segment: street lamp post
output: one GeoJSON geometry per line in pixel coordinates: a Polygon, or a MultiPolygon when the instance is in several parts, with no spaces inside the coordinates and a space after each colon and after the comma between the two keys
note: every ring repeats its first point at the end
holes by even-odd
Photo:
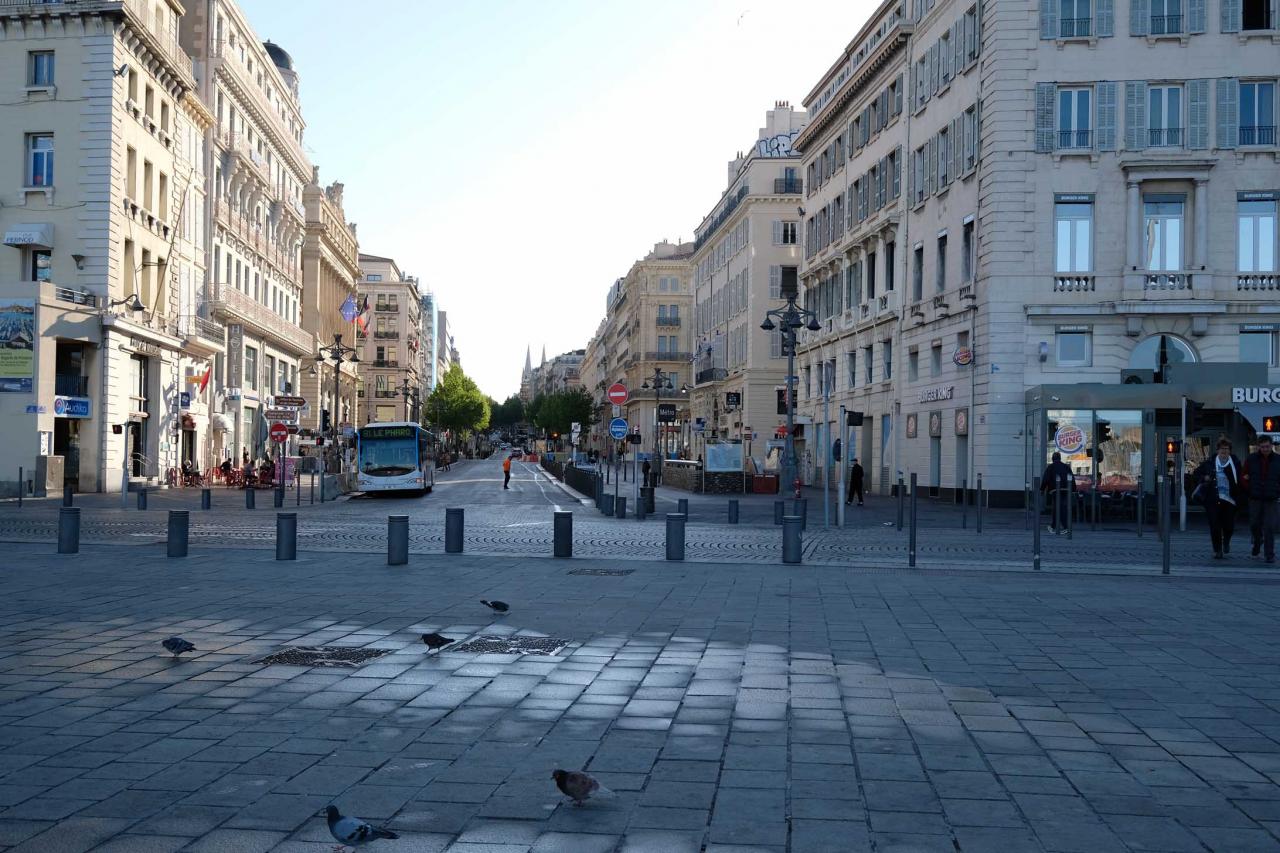
{"type": "MultiPolygon", "coordinates": [[[[671,379],[661,368],[655,367],[653,373],[652,386],[649,379],[644,380],[640,390],[647,390],[652,388],[655,394],[654,464],[651,468],[651,479],[650,486],[654,485],[657,477],[657,465],[660,453],[659,444],[659,415],[660,395],[663,390],[670,390],[674,391],[675,387],[671,379]]],[[[686,384],[680,388],[680,394],[687,394],[690,387],[686,384]]]]}
{"type": "Polygon", "coordinates": [[[815,313],[796,305],[797,289],[786,290],[786,303],[783,307],[767,311],[760,328],[768,333],[779,327],[787,357],[786,396],[786,430],[782,476],[784,482],[791,482],[798,496],[799,488],[794,442],[794,365],[797,331],[802,325],[810,331],[819,331],[821,327],[815,313]],[[773,319],[779,321],[776,326],[773,319]]]}
{"type": "Polygon", "coordinates": [[[342,344],[342,334],[335,332],[333,344],[319,348],[319,354],[314,358],[317,364],[322,365],[330,361],[333,365],[334,389],[335,396],[330,421],[330,439],[336,446],[340,400],[340,383],[339,374],[340,366],[344,361],[353,364],[359,364],[358,349],[342,344]]]}

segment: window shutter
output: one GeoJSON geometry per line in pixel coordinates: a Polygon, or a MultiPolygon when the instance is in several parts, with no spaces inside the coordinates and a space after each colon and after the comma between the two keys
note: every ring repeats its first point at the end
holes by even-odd
{"type": "Polygon", "coordinates": [[[887,203],[889,196],[889,189],[891,185],[891,176],[889,172],[890,165],[888,155],[880,159],[879,171],[878,208],[883,208],[887,203]]]}
{"type": "Polygon", "coordinates": [[[1111,37],[1114,33],[1114,0],[1097,0],[1096,5],[1095,34],[1099,37],[1111,37]]]}
{"type": "Polygon", "coordinates": [[[1056,86],[1052,83],[1037,83],[1035,98],[1035,151],[1042,153],[1052,152],[1054,148],[1054,111],[1056,86]]]}
{"type": "Polygon", "coordinates": [[[894,116],[901,114],[903,106],[903,98],[904,74],[899,74],[895,80],[894,116]]]}
{"type": "Polygon", "coordinates": [[[1216,147],[1223,149],[1236,149],[1238,138],[1238,80],[1233,78],[1217,79],[1217,95],[1216,112],[1217,118],[1216,147]]]}
{"type": "Polygon", "coordinates": [[[941,63],[940,58],[941,51],[939,42],[935,42],[931,48],[929,53],[930,61],[930,94],[936,94],[939,88],[940,68],[941,63]]]}
{"type": "Polygon", "coordinates": [[[1058,6],[1059,0],[1040,0],[1040,39],[1055,39],[1058,35],[1058,6]]]}
{"type": "Polygon", "coordinates": [[[879,116],[880,128],[884,128],[888,124],[891,105],[890,94],[889,89],[885,88],[880,97],[881,102],[881,106],[879,110],[879,116]]]}
{"type": "Polygon", "coordinates": [[[1242,5],[1241,0],[1222,0],[1220,13],[1221,17],[1221,31],[1225,33],[1240,31],[1242,26],[1242,5]]]}
{"type": "Polygon", "coordinates": [[[1129,12],[1130,34],[1136,36],[1143,36],[1149,34],[1149,0],[1131,0],[1129,12]]]}
{"type": "Polygon", "coordinates": [[[1205,149],[1209,148],[1208,131],[1209,109],[1209,84],[1207,79],[1192,80],[1187,82],[1188,100],[1188,148],[1193,149],[1205,149]]]}
{"type": "Polygon", "coordinates": [[[964,168],[964,120],[963,115],[953,119],[951,135],[953,149],[952,172],[953,179],[959,178],[964,168]]]}
{"type": "Polygon", "coordinates": [[[1138,81],[1126,81],[1125,86],[1126,97],[1125,134],[1125,148],[1129,150],[1141,150],[1147,147],[1148,132],[1146,111],[1147,101],[1147,83],[1138,81]]]}
{"type": "Polygon", "coordinates": [[[925,143],[924,149],[925,195],[931,195],[934,193],[936,185],[936,146],[934,140],[932,138],[925,143]]]}
{"type": "Polygon", "coordinates": [[[1204,33],[1206,29],[1207,7],[1206,0],[1187,0],[1188,30],[1191,33],[1204,33]]]}
{"type": "Polygon", "coordinates": [[[1116,151],[1116,115],[1117,83],[1112,81],[1098,82],[1096,89],[1097,107],[1097,129],[1095,137],[1096,146],[1099,151],[1116,151]]]}
{"type": "Polygon", "coordinates": [[[896,199],[900,196],[901,188],[902,162],[903,150],[900,145],[896,150],[892,180],[893,182],[893,198],[896,199]]]}
{"type": "Polygon", "coordinates": [[[774,245],[782,245],[782,222],[777,220],[772,222],[772,231],[773,239],[772,241],[774,245]]]}

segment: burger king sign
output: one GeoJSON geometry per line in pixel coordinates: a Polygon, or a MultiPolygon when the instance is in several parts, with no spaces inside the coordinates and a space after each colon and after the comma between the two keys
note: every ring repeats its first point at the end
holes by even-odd
{"type": "Polygon", "coordinates": [[[1060,425],[1054,437],[1054,444],[1060,452],[1070,455],[1080,452],[1085,447],[1085,435],[1082,429],[1073,425],[1060,425]]]}

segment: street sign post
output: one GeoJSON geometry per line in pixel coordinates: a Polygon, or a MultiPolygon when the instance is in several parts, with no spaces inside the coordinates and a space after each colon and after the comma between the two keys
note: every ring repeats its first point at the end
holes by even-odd
{"type": "Polygon", "coordinates": [[[270,427],[269,434],[272,441],[278,444],[284,443],[288,439],[289,431],[287,424],[279,422],[273,422],[270,427]]]}
{"type": "Polygon", "coordinates": [[[268,421],[273,422],[296,423],[298,419],[298,410],[285,408],[268,408],[263,413],[263,417],[268,421]]]}
{"type": "Polygon", "coordinates": [[[613,405],[622,405],[626,403],[629,398],[629,392],[625,385],[621,383],[615,383],[608,388],[606,394],[607,398],[613,405]]]}
{"type": "Polygon", "coordinates": [[[300,408],[307,405],[307,401],[303,398],[298,396],[278,395],[272,398],[273,405],[279,407],[296,408],[300,408]]]}
{"type": "Polygon", "coordinates": [[[628,430],[628,424],[625,418],[618,417],[611,420],[609,426],[609,431],[612,438],[616,440],[621,440],[627,436],[628,430]]]}

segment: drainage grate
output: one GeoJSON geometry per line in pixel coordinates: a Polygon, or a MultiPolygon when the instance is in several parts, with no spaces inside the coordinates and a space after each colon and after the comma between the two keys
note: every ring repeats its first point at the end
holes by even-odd
{"type": "Polygon", "coordinates": [[[572,575],[612,576],[625,576],[634,572],[634,569],[597,569],[583,568],[569,571],[567,574],[572,575]]]}
{"type": "Polygon", "coordinates": [[[313,667],[355,668],[390,653],[390,649],[377,649],[342,647],[287,647],[254,662],[263,665],[283,665],[313,667]]]}
{"type": "Polygon", "coordinates": [[[570,643],[568,639],[548,637],[510,636],[478,636],[461,645],[450,648],[448,652],[466,652],[484,654],[511,654],[553,656],[570,643]]]}

